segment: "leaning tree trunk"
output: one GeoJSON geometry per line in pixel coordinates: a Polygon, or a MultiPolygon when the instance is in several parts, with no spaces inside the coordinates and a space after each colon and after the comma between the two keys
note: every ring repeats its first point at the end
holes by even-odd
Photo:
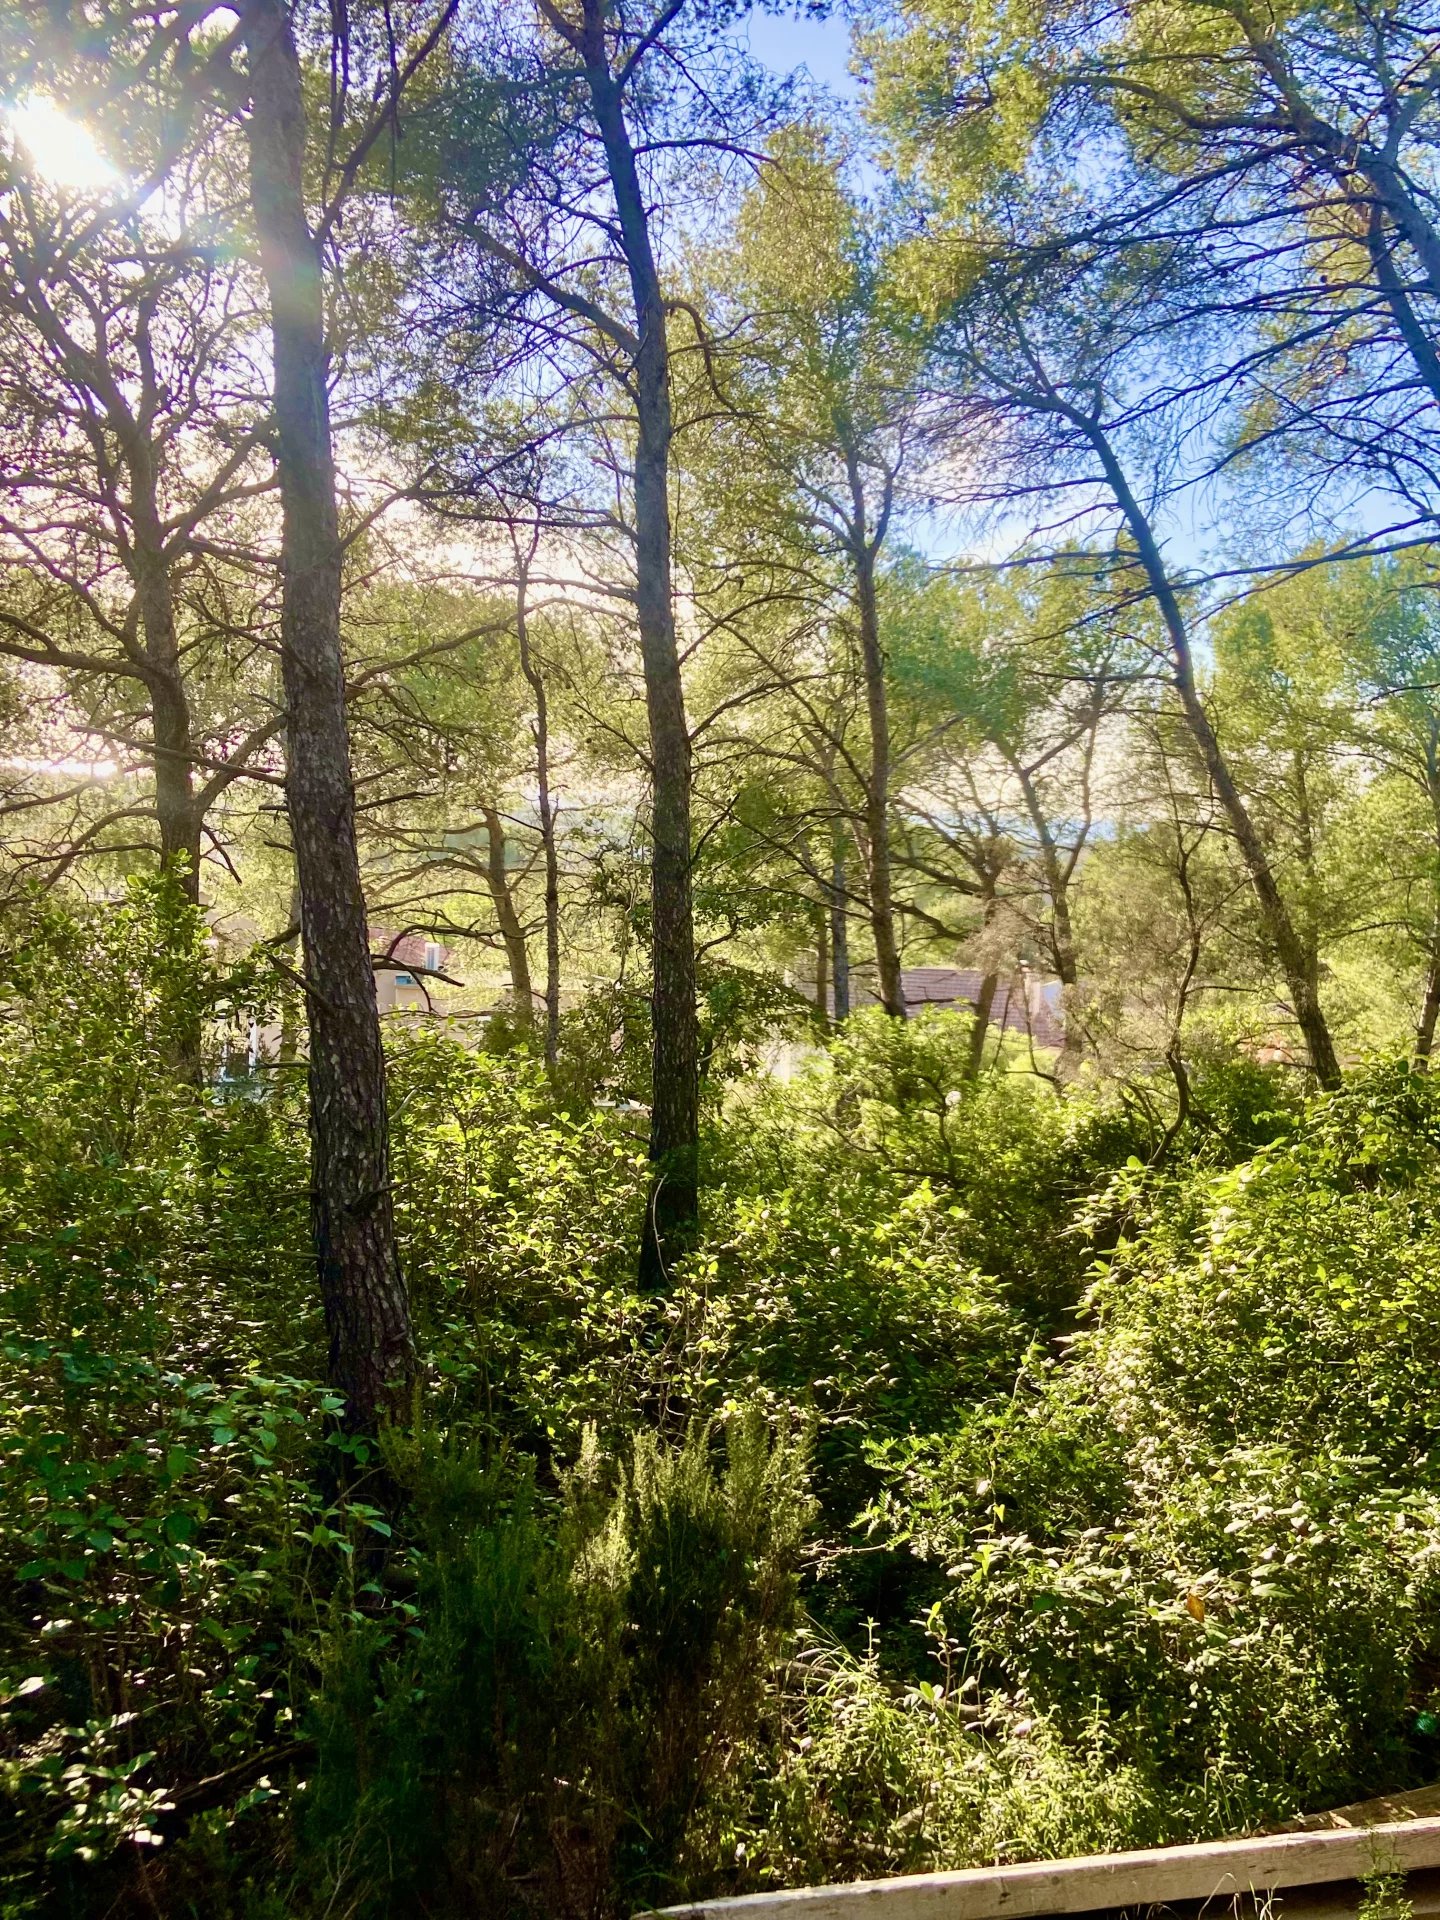
{"type": "Polygon", "coordinates": [[[363,1431],[408,1405],[415,1371],[409,1309],[394,1238],[384,1065],[357,848],[340,636],[341,552],[329,412],[321,257],[306,216],[303,183],[306,131],[299,59],[284,0],[244,0],[242,20],[249,58],[251,98],[249,129],[251,196],[272,314],[274,403],[282,513],[282,644],[287,713],[287,804],[300,890],[309,1044],[312,1227],[330,1349],[330,1378],[345,1400],[347,1423],[363,1431]]]}
{"type": "Polygon", "coordinates": [[[672,429],[666,312],[634,150],[625,120],[619,84],[608,69],[601,0],[585,0],[586,78],[606,158],[635,310],[637,346],[633,361],[637,432],[634,467],[636,606],[646,695],[652,782],[652,1099],[649,1150],[651,1181],[640,1258],[640,1284],[652,1289],[665,1284],[669,1260],[692,1238],[698,1216],[699,1063],[691,864],[691,743],[685,710],[672,595],[669,489],[672,429]]]}
{"type": "Polygon", "coordinates": [[[963,1077],[970,1082],[978,1081],[981,1072],[999,985],[999,974],[990,969],[982,977],[973,1011],[973,1018],[968,1043],[963,1077]]]}
{"type": "Polygon", "coordinates": [[[1296,1020],[1307,1043],[1312,1069],[1322,1087],[1333,1088],[1341,1084],[1340,1066],[1318,994],[1318,984],[1260,838],[1224,755],[1190,673],[1187,657],[1176,679],[1185,716],[1202,754],[1209,778],[1226,812],[1260,906],[1261,918],[1287,984],[1296,1020]]]}
{"type": "Polygon", "coordinates": [[[1303,944],[1277,881],[1267,853],[1224,753],[1196,684],[1188,627],[1149,520],[1138,502],[1105,431],[1094,419],[1064,405],[1058,409],[1089,441],[1131,534],[1170,643],[1174,681],[1184,717],[1200,752],[1211,784],[1223,807],[1251,881],[1263,925],[1287,985],[1295,1017],[1307,1044],[1312,1071],[1323,1088],[1333,1089],[1341,1083],[1341,1069],[1303,944]]]}
{"type": "Polygon", "coordinates": [[[485,803],[481,810],[487,837],[486,881],[492,900],[510,975],[512,1004],[517,1027],[526,1032],[533,1027],[534,999],[526,937],[507,875],[506,858],[507,843],[504,824],[496,808],[485,803]]]}

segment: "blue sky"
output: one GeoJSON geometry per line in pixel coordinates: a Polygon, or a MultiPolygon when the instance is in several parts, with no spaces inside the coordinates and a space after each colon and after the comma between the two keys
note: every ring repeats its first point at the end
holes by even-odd
{"type": "Polygon", "coordinates": [[[837,15],[821,20],[764,14],[756,9],[749,13],[747,25],[750,49],[762,63],[777,73],[787,74],[803,65],[814,80],[841,98],[855,99],[859,90],[847,67],[850,44],[850,23],[837,15]]]}

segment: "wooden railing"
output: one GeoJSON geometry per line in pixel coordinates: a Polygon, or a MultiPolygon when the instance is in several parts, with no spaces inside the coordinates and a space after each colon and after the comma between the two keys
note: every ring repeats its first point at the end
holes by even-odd
{"type": "MultiPolygon", "coordinates": [[[[1353,1891],[1325,1904],[1326,1912],[1355,1911],[1362,1883],[1382,1875],[1408,1875],[1440,1867],[1440,1817],[1386,1818],[1379,1825],[1360,1824],[1182,1846],[731,1897],[666,1908],[641,1920],[764,1920],[942,1920],[1021,1920],[1190,1903],[1260,1899],[1291,1889],[1338,1887],[1353,1891]]],[[[1434,1896],[1414,1903],[1416,1912],[1437,1910],[1434,1896]]]]}

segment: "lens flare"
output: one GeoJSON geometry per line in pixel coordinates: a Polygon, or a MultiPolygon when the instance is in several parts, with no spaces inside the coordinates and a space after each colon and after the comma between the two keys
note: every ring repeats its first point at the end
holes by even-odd
{"type": "Polygon", "coordinates": [[[35,171],[52,184],[76,191],[93,191],[112,187],[121,178],[116,168],[105,158],[88,129],[67,117],[52,99],[34,94],[6,109],[6,118],[35,171]]]}

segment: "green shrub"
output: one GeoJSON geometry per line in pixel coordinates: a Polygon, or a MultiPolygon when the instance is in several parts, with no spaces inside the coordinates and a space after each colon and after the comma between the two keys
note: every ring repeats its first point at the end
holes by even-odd
{"type": "Polygon", "coordinates": [[[432,1037],[395,1040],[391,1060],[397,1214],[428,1381],[425,1425],[335,1472],[334,1401],[312,1380],[322,1352],[306,1226],[304,1107],[290,1083],[228,1089],[188,1070],[186,1049],[261,997],[253,976],[214,964],[195,916],[162,890],[139,886],[118,906],[0,926],[0,1905],[17,1915],[147,1910],[254,1920],[318,1912],[616,1913],[654,1899],[1217,1833],[1434,1774],[1440,1479],[1433,1380],[1440,1356],[1440,1093],[1429,1077],[1382,1064],[1302,1109],[1273,1072],[1217,1057],[1196,1068],[1197,1122],[1153,1165],[1160,1095],[1053,1089],[1017,1070],[966,1081],[964,1021],[859,1016],[795,1083],[735,1085],[708,1130],[705,1231],[666,1296],[641,1300],[632,1281],[647,1172],[633,1114],[575,1111],[525,1047],[481,1055],[432,1037]]]}
{"type": "Polygon", "coordinates": [[[874,1652],[857,1658],[830,1643],[814,1643],[798,1666],[786,1739],[755,1783],[747,1820],[736,1822],[741,1869],[733,1876],[738,1890],[947,1870],[1147,1844],[1165,1835],[1164,1814],[1152,1781],[1118,1754],[1098,1713],[1061,1731],[1001,1693],[982,1695],[962,1666],[962,1653],[931,1616],[934,1660],[927,1675],[901,1686],[886,1677],[874,1652]]]}
{"type": "Polygon", "coordinates": [[[748,1413],[726,1423],[724,1469],[714,1464],[710,1429],[698,1426],[673,1450],[643,1435],[612,1470],[591,1435],[552,1513],[524,1471],[425,1436],[393,1439],[389,1461],[415,1503],[414,1628],[398,1643],[367,1623],[333,1643],[318,1707],[319,1760],[305,1823],[327,1878],[326,1898],[357,1914],[413,1910],[589,1916],[618,1911],[706,1881],[705,1835],[716,1800],[753,1745],[763,1704],[795,1617],[797,1560],[809,1515],[803,1449],[748,1413]]]}
{"type": "Polygon", "coordinates": [[[872,1517],[885,1538],[908,1545],[943,1580],[945,1610],[985,1685],[1010,1691],[1065,1738],[1098,1710],[1119,1757],[1156,1781],[1169,1831],[1210,1832],[1391,1785],[1430,1764],[1412,1729],[1440,1606],[1440,1481],[1431,1380],[1440,1357],[1440,1099],[1428,1078],[1382,1067],[1311,1107],[1303,1125],[1236,1169],[1166,1180],[1135,1173],[1138,1232],[1101,1271],[1067,1355],[1035,1356],[1013,1397],[928,1440],[876,1449],[890,1489],[872,1517]]]}
{"type": "Polygon", "coordinates": [[[951,1012],[923,1012],[902,1023],[868,1009],[852,1018],[809,1069],[787,1084],[758,1080],[735,1097],[713,1150],[716,1179],[724,1187],[752,1194],[795,1193],[822,1217],[833,1214],[860,1222],[892,1213],[903,1196],[928,1191],[939,1198],[955,1263],[997,1279],[1011,1303],[1045,1321],[1072,1305],[1082,1286],[1090,1250],[1073,1229],[1075,1204],[1149,1138],[1140,1120],[1117,1103],[1082,1091],[1062,1098],[1029,1071],[1004,1068],[967,1080],[968,1022],[951,1012]]]}
{"type": "Polygon", "coordinates": [[[233,1099],[222,1089],[177,1073],[177,1046],[199,1020],[208,1034],[263,1008],[255,970],[221,966],[206,951],[200,917],[163,884],[132,882],[126,902],[78,914],[40,903],[0,928],[0,1232],[5,1278],[0,1325],[68,1346],[91,1335],[105,1351],[204,1366],[256,1357],[272,1370],[303,1370],[305,1342],[315,1329],[310,1300],[304,1116],[286,1101],[233,1099]]]}
{"type": "Polygon", "coordinates": [[[394,1043],[390,1057],[393,1154],[397,1225],[417,1323],[438,1383],[437,1408],[522,1445],[573,1456],[586,1423],[598,1422],[609,1436],[628,1425],[650,1389],[644,1318],[633,1281],[646,1184],[645,1154],[623,1117],[601,1110],[576,1120],[555,1104],[542,1065],[526,1052],[486,1055],[443,1037],[394,1043]]]}

